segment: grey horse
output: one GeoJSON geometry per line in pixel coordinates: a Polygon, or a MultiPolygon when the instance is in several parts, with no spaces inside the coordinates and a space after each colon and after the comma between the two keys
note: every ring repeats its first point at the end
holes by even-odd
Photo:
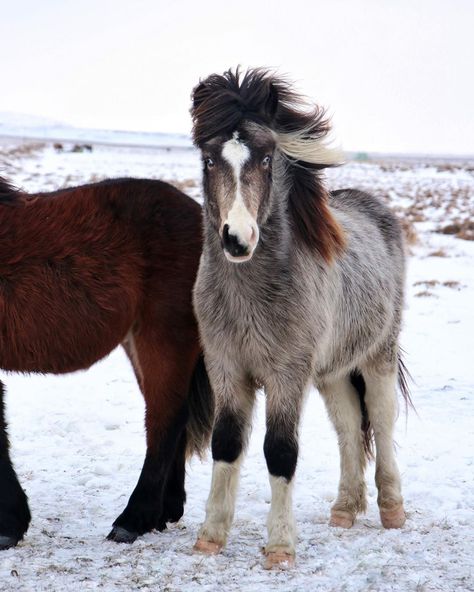
{"type": "Polygon", "coordinates": [[[264,447],[272,494],[268,521],[267,568],[293,562],[295,551],[295,527],[292,512],[292,488],[298,453],[298,430],[304,395],[311,383],[321,392],[338,437],[341,473],[337,499],[331,509],[330,525],[351,528],[358,513],[366,510],[365,464],[375,442],[376,456],[376,480],[381,521],[385,528],[400,528],[405,521],[400,478],[394,454],[393,433],[397,410],[396,382],[398,377],[405,399],[409,399],[398,343],[404,292],[404,248],[400,225],[389,209],[369,194],[350,189],[328,193],[321,177],[321,169],[340,163],[340,154],[328,146],[330,125],[323,109],[308,104],[286,81],[260,68],[242,74],[238,71],[209,76],[193,90],[193,139],[203,158],[204,222],[204,247],[194,291],[194,304],[210,380],[216,396],[216,418],[212,440],[213,472],[205,519],[194,548],[212,554],[225,546],[233,518],[239,471],[249,431],[256,389],[263,386],[266,396],[266,432],[264,447]]]}

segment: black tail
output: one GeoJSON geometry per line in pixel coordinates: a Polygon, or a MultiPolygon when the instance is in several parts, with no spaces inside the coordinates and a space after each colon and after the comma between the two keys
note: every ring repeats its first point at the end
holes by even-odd
{"type": "Polygon", "coordinates": [[[363,436],[363,444],[365,455],[368,460],[372,460],[375,458],[374,449],[374,434],[370,422],[367,407],[365,401],[365,395],[366,387],[364,379],[361,373],[357,370],[350,373],[350,380],[359,395],[359,398],[362,416],[361,428],[363,436]]]}
{"type": "Polygon", "coordinates": [[[201,354],[195,367],[191,382],[188,402],[189,416],[186,428],[187,442],[187,449],[186,453],[188,458],[195,453],[202,456],[209,444],[212,431],[214,415],[214,398],[204,361],[203,355],[201,354]]]}

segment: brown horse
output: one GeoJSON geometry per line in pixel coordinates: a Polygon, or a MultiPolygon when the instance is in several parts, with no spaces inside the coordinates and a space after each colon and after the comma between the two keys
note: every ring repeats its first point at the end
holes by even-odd
{"type": "MultiPolygon", "coordinates": [[[[171,185],[159,181],[131,179],[110,180],[55,192],[30,195],[17,190],[0,178],[0,367],[6,371],[52,373],[65,373],[87,368],[121,344],[129,356],[146,403],[147,452],[139,480],[124,511],[115,521],[109,539],[120,542],[132,542],[139,535],[154,529],[163,530],[167,522],[180,520],[185,500],[184,473],[186,454],[200,451],[206,446],[212,423],[213,401],[201,353],[191,296],[201,250],[201,207],[171,185]]],[[[29,525],[30,515],[26,496],[20,485],[9,456],[3,400],[3,385],[0,381],[0,549],[14,546],[24,535],[29,525]]]]}

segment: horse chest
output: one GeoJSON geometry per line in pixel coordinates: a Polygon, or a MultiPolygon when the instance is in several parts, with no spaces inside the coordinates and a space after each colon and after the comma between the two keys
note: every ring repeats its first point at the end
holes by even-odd
{"type": "Polygon", "coordinates": [[[285,328],[288,324],[284,312],[276,302],[271,304],[257,298],[242,298],[234,294],[215,303],[218,316],[220,320],[216,345],[218,344],[220,354],[229,356],[238,361],[250,372],[261,374],[265,368],[276,366],[274,361],[281,357],[283,345],[285,341],[285,328]]]}

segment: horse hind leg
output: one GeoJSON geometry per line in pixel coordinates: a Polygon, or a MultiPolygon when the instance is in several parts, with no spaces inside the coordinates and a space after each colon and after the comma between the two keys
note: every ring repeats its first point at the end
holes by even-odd
{"type": "Polygon", "coordinates": [[[364,449],[364,433],[362,427],[363,417],[358,383],[356,388],[348,375],[340,379],[325,383],[319,386],[319,390],[324,400],[330,418],[336,430],[340,454],[340,479],[337,498],[331,509],[331,516],[329,524],[336,527],[351,528],[358,513],[365,512],[366,508],[366,485],[364,475],[366,463],[366,453],[364,449]]]}
{"type": "Polygon", "coordinates": [[[163,530],[167,521],[178,520],[182,514],[185,500],[184,487],[184,470],[185,428],[188,417],[187,398],[191,376],[198,357],[197,347],[185,347],[181,344],[174,343],[170,336],[146,335],[135,336],[133,347],[134,367],[146,402],[146,414],[145,421],[147,441],[147,450],[143,467],[137,484],[124,511],[115,521],[108,538],[117,542],[133,542],[138,536],[154,529],[163,530]],[[172,505],[167,497],[167,491],[171,492],[174,499],[172,505]]]}
{"type": "Polygon", "coordinates": [[[14,546],[22,539],[28,528],[31,518],[26,495],[20,485],[12,464],[9,453],[9,444],[8,440],[3,397],[4,391],[4,387],[2,382],[0,382],[0,551],[14,546]]]}
{"type": "Polygon", "coordinates": [[[401,492],[401,480],[394,453],[394,427],[398,409],[396,385],[398,371],[382,363],[379,367],[373,366],[363,369],[363,374],[366,385],[366,394],[365,398],[369,417],[373,429],[376,449],[376,467],[375,478],[378,491],[378,503],[382,525],[386,528],[401,528],[404,524],[406,519],[401,492]]]}
{"type": "Polygon", "coordinates": [[[171,465],[168,477],[166,481],[163,500],[163,508],[161,516],[161,522],[158,527],[158,530],[165,530],[167,522],[174,523],[178,522],[184,513],[184,505],[186,501],[185,482],[186,444],[186,430],[183,430],[177,448],[174,458],[171,465]]]}

